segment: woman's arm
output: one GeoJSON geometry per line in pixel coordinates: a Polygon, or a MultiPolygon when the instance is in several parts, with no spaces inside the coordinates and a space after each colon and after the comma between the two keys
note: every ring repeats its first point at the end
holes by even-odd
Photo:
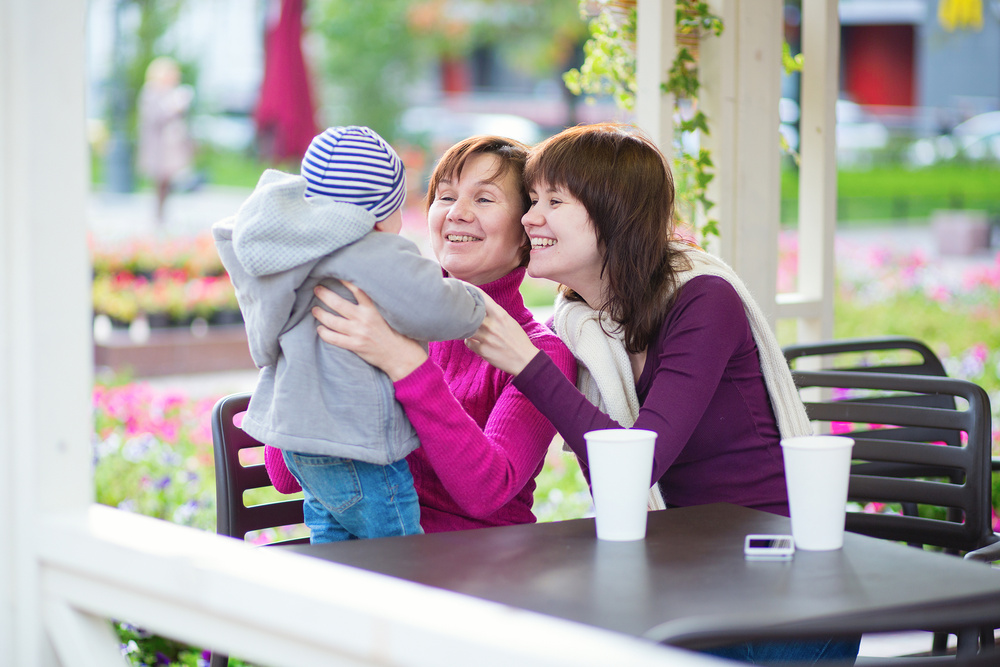
{"type": "Polygon", "coordinates": [[[338,315],[318,307],[312,308],[312,314],[319,321],[318,335],[325,342],[354,352],[366,362],[380,369],[395,381],[411,373],[427,360],[427,353],[419,343],[398,333],[389,326],[366,294],[349,282],[344,283],[358,302],[353,303],[325,287],[317,286],[314,291],[318,299],[331,309],[337,311],[338,315]]]}
{"type": "Polygon", "coordinates": [[[516,377],[540,351],[515,319],[493,300],[488,295],[484,295],[486,299],[486,316],[479,328],[472,337],[466,339],[467,346],[491,365],[516,377]]]}
{"type": "MultiPolygon", "coordinates": [[[[540,469],[556,429],[512,383],[509,377],[499,376],[506,381],[482,429],[464,409],[447,385],[440,368],[430,360],[412,373],[395,383],[397,400],[402,404],[421,441],[421,447],[445,489],[462,510],[471,517],[482,518],[493,514],[516,497],[540,469]]],[[[540,346],[550,354],[557,372],[575,378],[576,363],[569,351],[555,336],[545,336],[538,340],[540,346]]]]}
{"type": "MultiPolygon", "coordinates": [[[[701,421],[718,388],[729,360],[735,351],[750,335],[741,300],[734,290],[720,279],[695,279],[683,289],[667,318],[657,344],[648,350],[647,366],[652,365],[653,379],[633,428],[653,430],[658,434],[654,458],[653,482],[658,480],[674,462],[701,421]]],[[[576,388],[555,372],[548,360],[538,356],[515,379],[515,384],[552,422],[585,467],[587,461],[584,434],[589,430],[623,427],[587,400],[576,388]]]]}
{"type": "Polygon", "coordinates": [[[282,450],[266,444],[264,449],[265,457],[265,469],[275,489],[281,493],[286,494],[292,494],[301,491],[302,489],[297,480],[288,469],[284,462],[282,450]]]}

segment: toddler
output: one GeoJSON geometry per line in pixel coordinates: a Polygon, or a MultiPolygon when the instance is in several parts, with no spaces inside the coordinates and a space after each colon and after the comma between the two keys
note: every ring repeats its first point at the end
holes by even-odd
{"type": "Polygon", "coordinates": [[[485,316],[484,298],[477,288],[456,279],[444,278],[439,264],[421,256],[415,244],[399,235],[406,179],[400,157],[378,134],[366,127],[331,127],[313,139],[302,161],[300,176],[267,169],[236,215],[213,225],[213,236],[224,265],[231,278],[246,325],[251,356],[261,371],[241,428],[258,440],[281,450],[284,463],[303,489],[305,518],[313,543],[420,533],[418,502],[405,456],[420,444],[396,397],[389,377],[351,352],[325,343],[319,338],[311,307],[323,305],[312,294],[319,283],[354,301],[341,279],[352,283],[369,295],[389,324],[400,333],[421,341],[461,339],[473,335],[485,316]]]}

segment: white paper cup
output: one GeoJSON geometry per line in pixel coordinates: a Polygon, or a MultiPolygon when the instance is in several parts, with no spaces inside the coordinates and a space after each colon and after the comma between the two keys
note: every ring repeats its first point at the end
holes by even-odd
{"type": "Polygon", "coordinates": [[[654,446],[657,433],[653,431],[637,429],[609,429],[585,432],[591,485],[596,513],[596,530],[598,539],[613,541],[644,540],[646,529],[647,503],[651,480],[654,446]]]}
{"type": "Polygon", "coordinates": [[[840,549],[843,545],[848,487],[853,439],[841,436],[818,435],[781,439],[793,537],[797,549],[819,551],[840,549]]]}

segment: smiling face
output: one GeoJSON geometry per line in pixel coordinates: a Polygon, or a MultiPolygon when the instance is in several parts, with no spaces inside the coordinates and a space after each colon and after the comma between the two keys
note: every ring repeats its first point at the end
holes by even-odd
{"type": "Polygon", "coordinates": [[[428,224],[433,252],[444,269],[452,276],[475,285],[482,285],[501,278],[520,265],[525,233],[519,221],[522,211],[521,188],[518,174],[507,172],[498,174],[500,162],[498,157],[486,153],[470,156],[461,172],[439,180],[428,208],[428,224]]]}
{"type": "Polygon", "coordinates": [[[598,242],[594,225],[584,205],[563,186],[552,186],[543,181],[538,181],[529,190],[531,207],[521,220],[531,242],[531,251],[528,273],[533,277],[549,279],[570,287],[594,307],[599,307],[602,290],[601,270],[603,255],[598,242]]]}

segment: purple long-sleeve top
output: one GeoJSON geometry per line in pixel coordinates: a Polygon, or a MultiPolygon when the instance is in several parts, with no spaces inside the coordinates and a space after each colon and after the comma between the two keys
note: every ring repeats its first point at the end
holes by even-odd
{"type": "MultiPolygon", "coordinates": [[[[788,508],[779,432],[764,381],[757,350],[740,296],[725,279],[705,275],[692,278],[681,289],[656,338],[648,349],[644,367],[635,387],[641,407],[634,427],[657,432],[652,482],[658,483],[668,506],[689,506],[723,501],[788,516],[788,508]]],[[[551,421],[586,469],[587,462],[584,432],[622,426],[587,400],[546,355],[540,352],[515,379],[514,384],[551,421]]]]}

